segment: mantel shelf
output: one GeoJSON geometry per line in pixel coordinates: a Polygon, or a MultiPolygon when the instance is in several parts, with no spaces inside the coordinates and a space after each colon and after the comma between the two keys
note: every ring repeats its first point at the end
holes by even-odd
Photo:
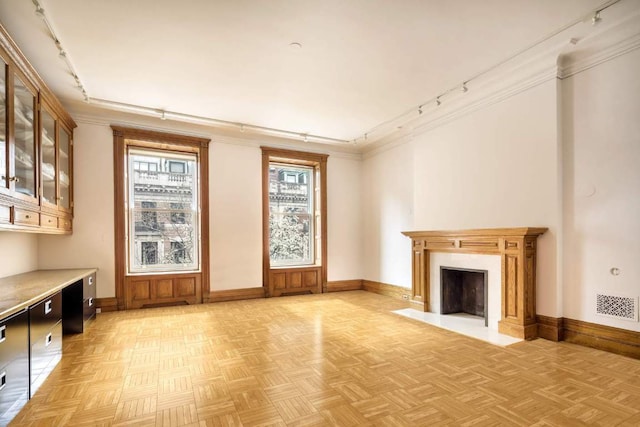
{"type": "Polygon", "coordinates": [[[516,227],[514,228],[500,228],[478,229],[454,230],[438,230],[416,231],[405,231],[401,233],[404,235],[412,238],[443,237],[448,237],[452,238],[469,236],[482,237],[492,237],[537,236],[542,234],[548,230],[548,228],[542,227],[516,227]]]}

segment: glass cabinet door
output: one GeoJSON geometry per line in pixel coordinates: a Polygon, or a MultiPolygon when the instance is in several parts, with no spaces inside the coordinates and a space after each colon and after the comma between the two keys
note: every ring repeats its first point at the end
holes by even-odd
{"type": "Polygon", "coordinates": [[[9,178],[15,185],[14,189],[18,192],[33,197],[37,197],[36,188],[35,170],[36,158],[34,125],[35,97],[29,89],[24,85],[20,79],[16,76],[14,80],[14,139],[13,162],[15,169],[13,176],[9,178]]]}
{"type": "Polygon", "coordinates": [[[65,131],[62,127],[59,127],[60,130],[59,135],[59,182],[60,194],[58,202],[58,206],[68,209],[70,208],[71,200],[70,177],[71,173],[70,148],[70,143],[71,139],[70,134],[65,131]]]}
{"type": "Polygon", "coordinates": [[[56,159],[55,136],[55,120],[47,110],[43,108],[41,110],[41,127],[42,131],[41,135],[42,175],[42,201],[53,204],[57,204],[56,197],[56,159]]]}
{"type": "Polygon", "coordinates": [[[7,113],[6,108],[7,104],[6,95],[6,64],[0,59],[0,139],[0,175],[2,180],[0,184],[3,187],[8,187],[9,185],[7,169],[7,142],[6,115],[7,113]]]}

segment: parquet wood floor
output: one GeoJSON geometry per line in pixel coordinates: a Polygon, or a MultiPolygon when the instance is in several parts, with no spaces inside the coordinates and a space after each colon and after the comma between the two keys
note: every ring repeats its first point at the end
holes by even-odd
{"type": "Polygon", "coordinates": [[[364,291],[322,294],[99,314],[84,334],[65,338],[62,362],[10,426],[308,426],[319,425],[360,426],[583,426],[640,426],[640,361],[576,345],[539,340],[501,348],[390,313],[405,305],[400,301],[364,291]]]}

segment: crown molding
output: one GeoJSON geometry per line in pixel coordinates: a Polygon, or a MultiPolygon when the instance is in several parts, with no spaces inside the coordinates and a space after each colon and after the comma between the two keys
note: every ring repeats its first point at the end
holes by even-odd
{"type": "Polygon", "coordinates": [[[640,33],[639,33],[608,47],[601,51],[593,52],[587,55],[573,56],[568,56],[560,59],[563,65],[559,68],[559,73],[558,78],[565,79],[594,67],[612,60],[640,48],[640,33]]]}
{"type": "Polygon", "coordinates": [[[626,2],[622,1],[620,7],[610,13],[604,21],[595,26],[585,22],[577,24],[553,38],[523,54],[514,60],[500,66],[467,84],[468,92],[457,91],[445,95],[439,107],[422,108],[422,113],[390,124],[390,130],[384,135],[364,145],[360,144],[365,159],[413,140],[416,137],[471,113],[488,107],[555,79],[563,79],[628,53],[640,47],[640,9],[630,1],[626,2]]]}
{"type": "Polygon", "coordinates": [[[160,126],[157,119],[145,117],[130,113],[118,113],[98,108],[95,112],[73,113],[73,117],[77,123],[104,127],[109,128],[113,126],[133,126],[144,130],[166,132],[176,132],[188,136],[211,139],[211,145],[218,144],[224,144],[254,148],[258,149],[266,145],[275,148],[303,150],[309,152],[321,154],[327,154],[335,158],[341,158],[362,161],[362,154],[353,146],[347,146],[348,150],[339,150],[334,146],[329,146],[325,144],[297,142],[272,136],[266,136],[247,132],[236,135],[231,132],[224,133],[212,131],[211,127],[200,125],[189,124],[182,122],[174,122],[170,120],[162,121],[160,126]]]}

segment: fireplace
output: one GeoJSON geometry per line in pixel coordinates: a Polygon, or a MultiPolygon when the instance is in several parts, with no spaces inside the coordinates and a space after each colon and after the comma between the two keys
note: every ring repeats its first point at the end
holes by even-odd
{"type": "MultiPolygon", "coordinates": [[[[497,326],[498,332],[518,338],[533,339],[537,337],[536,298],[536,264],[537,238],[548,229],[541,227],[519,227],[509,228],[450,230],[407,231],[402,233],[412,239],[412,278],[411,301],[421,305],[424,311],[435,311],[433,305],[439,306],[438,299],[431,300],[431,290],[441,290],[431,278],[431,266],[430,257],[435,253],[481,255],[498,255],[500,264],[498,279],[499,292],[489,292],[494,300],[497,295],[500,306],[497,326]]],[[[489,309],[489,328],[492,328],[493,309],[489,309]]],[[[490,278],[488,286],[492,288],[494,279],[490,278]]],[[[493,307],[490,299],[489,305],[493,307]]]]}
{"type": "Polygon", "coordinates": [[[440,266],[440,314],[466,313],[484,318],[485,326],[488,326],[488,301],[487,270],[481,270],[440,266]]]}

